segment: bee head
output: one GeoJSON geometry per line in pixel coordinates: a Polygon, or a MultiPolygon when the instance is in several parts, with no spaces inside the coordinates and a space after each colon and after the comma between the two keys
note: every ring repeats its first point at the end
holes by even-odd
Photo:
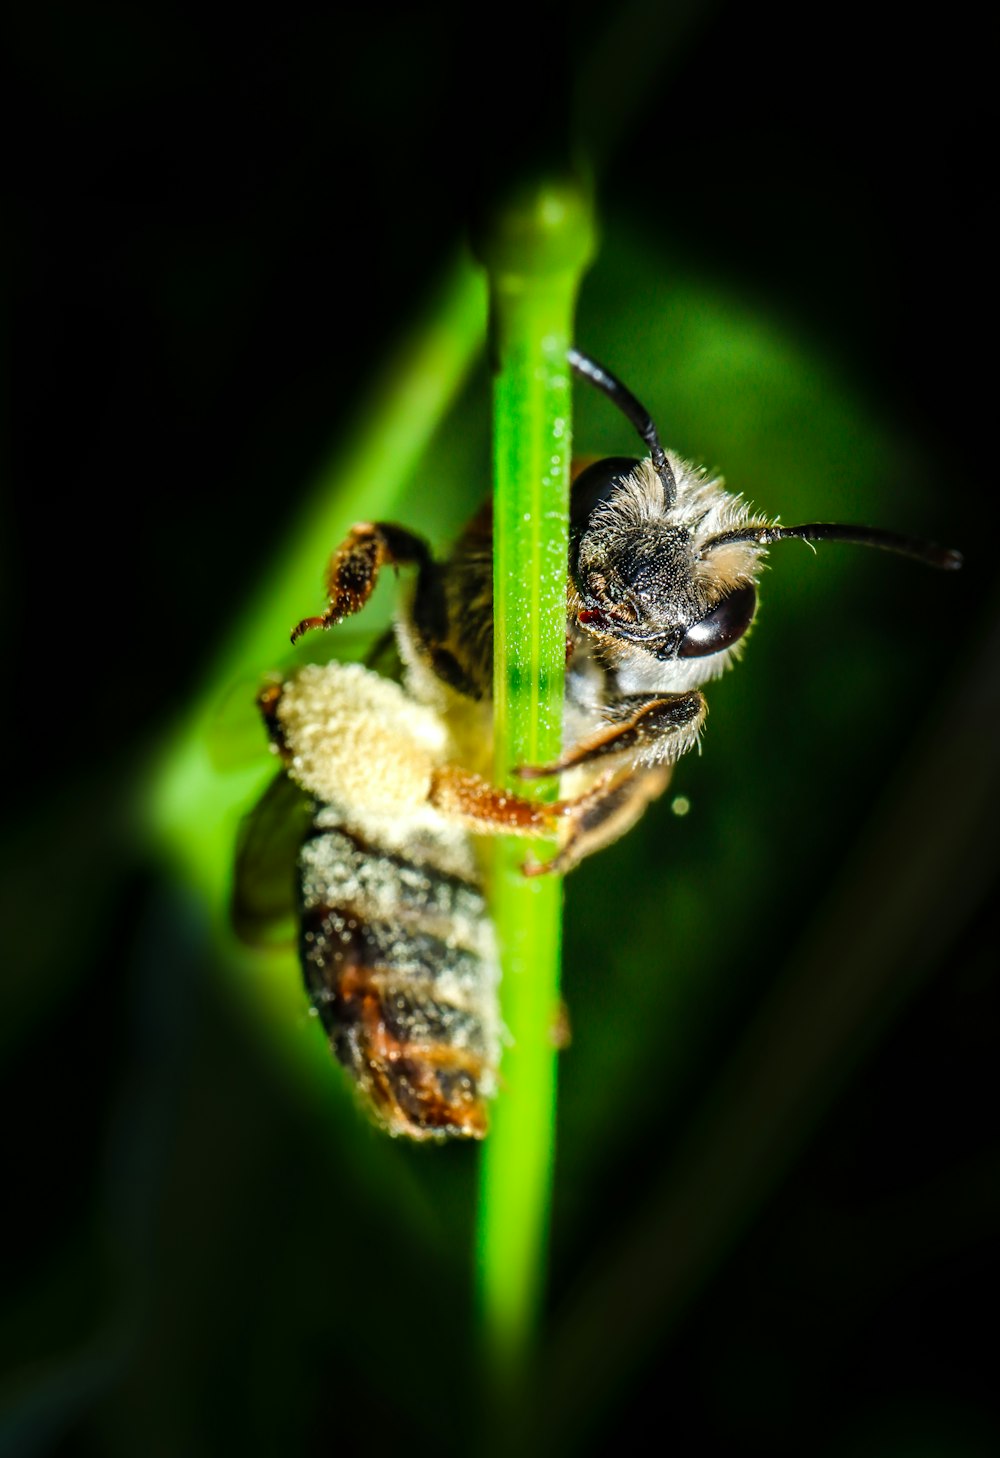
{"type": "Polygon", "coordinates": [[[706,658],[731,649],[748,630],[756,609],[755,585],[761,566],[761,548],[755,541],[742,541],[717,551],[712,544],[719,531],[746,523],[749,514],[740,502],[702,471],[672,455],[668,459],[674,490],[669,497],[653,461],[616,457],[594,463],[579,476],[573,489],[570,560],[579,627],[596,638],[611,639],[658,660],[706,658]]]}
{"type": "Polygon", "coordinates": [[[739,497],[727,493],[722,482],[663,449],[655,423],[638,399],[606,367],[572,347],[566,355],[573,372],[602,391],[630,421],[651,452],[645,460],[614,456],[594,463],[581,473],[573,486],[570,533],[571,607],[578,629],[599,640],[603,655],[611,663],[642,668],[653,660],[677,663],[669,673],[674,688],[691,687],[723,670],[752,623],[757,605],[756,586],[768,546],[780,540],[839,541],[879,548],[949,570],[961,566],[961,553],[883,529],[837,523],[807,523],[787,527],[753,515],[739,497]]]}

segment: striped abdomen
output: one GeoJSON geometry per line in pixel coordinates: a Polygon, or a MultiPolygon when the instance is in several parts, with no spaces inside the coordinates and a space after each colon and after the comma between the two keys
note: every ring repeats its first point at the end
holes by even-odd
{"type": "Polygon", "coordinates": [[[345,826],[333,806],[322,806],[300,853],[301,957],[308,991],[338,1058],[352,1074],[380,1122],[391,1132],[419,1139],[449,1136],[482,1137],[487,1131],[486,1100],[494,1094],[499,1053],[498,976],[492,929],[481,888],[472,880],[439,867],[450,858],[428,827],[403,850],[389,852],[345,826]]]}

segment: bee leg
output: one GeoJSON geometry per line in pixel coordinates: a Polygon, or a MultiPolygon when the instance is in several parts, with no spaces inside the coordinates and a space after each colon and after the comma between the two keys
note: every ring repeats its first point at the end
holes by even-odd
{"type": "Polygon", "coordinates": [[[601,776],[596,785],[579,797],[563,802],[564,810],[561,831],[562,844],[556,856],[545,862],[528,859],[521,868],[526,876],[568,872],[583,859],[621,837],[636,823],[650,802],[663,792],[670,780],[673,766],[666,764],[643,770],[630,767],[601,776]]]}
{"type": "Polygon", "coordinates": [[[612,702],[606,711],[611,720],[605,727],[577,742],[556,763],[540,766],[519,766],[515,772],[520,779],[531,780],[558,774],[570,769],[594,764],[609,756],[627,755],[633,760],[651,766],[657,763],[671,763],[695,745],[706,711],[705,700],[700,692],[693,690],[686,693],[651,696],[637,695],[626,696],[612,702]]]}
{"type": "Polygon", "coordinates": [[[624,834],[640,816],[648,803],[662,792],[668,782],[672,766],[664,765],[637,771],[631,766],[605,772],[586,791],[572,798],[546,803],[530,801],[493,785],[482,778],[453,766],[445,766],[433,772],[429,802],[448,816],[464,822],[475,833],[557,838],[561,846],[553,858],[544,862],[528,860],[522,868],[526,876],[566,872],[584,858],[624,834]]]}
{"type": "Polygon", "coordinates": [[[444,813],[466,823],[473,832],[481,834],[514,834],[528,836],[553,836],[569,802],[538,802],[529,800],[493,785],[478,775],[447,765],[433,772],[429,802],[444,813]]]}
{"type": "Polygon", "coordinates": [[[326,588],[329,606],[322,615],[304,619],[292,630],[291,639],[293,644],[306,632],[315,628],[327,628],[360,611],[369,600],[383,566],[417,565],[422,571],[432,565],[430,550],[424,541],[404,528],[390,523],[359,523],[353,527],[345,540],[332,555],[326,572],[326,588]]]}

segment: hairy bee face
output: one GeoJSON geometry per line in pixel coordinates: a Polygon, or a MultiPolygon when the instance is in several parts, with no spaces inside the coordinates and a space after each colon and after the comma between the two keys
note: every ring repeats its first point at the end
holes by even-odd
{"type": "Polygon", "coordinates": [[[722,673],[752,623],[756,607],[756,584],[763,566],[764,548],[754,541],[716,542],[723,532],[770,524],[754,517],[739,497],[727,493],[721,480],[671,454],[669,460],[676,483],[676,498],[668,504],[660,477],[649,462],[616,458],[596,463],[581,474],[575,486],[571,560],[576,626],[592,640],[592,649],[628,682],[681,691],[722,673]]]}

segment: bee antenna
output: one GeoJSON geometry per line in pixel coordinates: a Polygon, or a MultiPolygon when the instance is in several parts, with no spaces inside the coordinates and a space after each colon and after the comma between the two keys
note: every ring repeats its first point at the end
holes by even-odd
{"type": "Polygon", "coordinates": [[[663,488],[665,507],[671,507],[676,499],[676,482],[672,469],[661,444],[656,426],[647,410],[621,381],[601,364],[574,347],[567,349],[567,359],[573,371],[581,378],[597,386],[617,407],[633,425],[650,450],[652,462],[663,488]]]}
{"type": "Polygon", "coordinates": [[[876,528],[834,523],[809,523],[796,526],[749,526],[720,533],[703,544],[703,551],[738,542],[746,542],[765,547],[776,541],[793,538],[810,542],[828,540],[868,546],[906,556],[944,570],[956,570],[962,566],[963,558],[960,552],[901,534],[876,528]]]}

